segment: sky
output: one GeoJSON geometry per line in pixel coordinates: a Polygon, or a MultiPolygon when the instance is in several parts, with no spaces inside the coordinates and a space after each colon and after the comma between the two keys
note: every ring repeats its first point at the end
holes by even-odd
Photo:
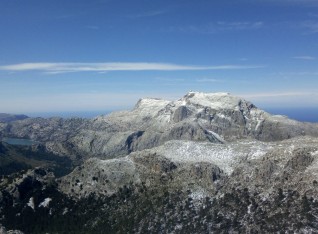
{"type": "Polygon", "coordinates": [[[316,108],[318,103],[318,0],[131,0],[0,0],[0,112],[7,113],[55,112],[72,111],[105,111],[132,108],[140,97],[153,97],[175,100],[180,98],[190,91],[209,92],[228,92],[251,101],[260,108],[301,107],[316,108]]]}

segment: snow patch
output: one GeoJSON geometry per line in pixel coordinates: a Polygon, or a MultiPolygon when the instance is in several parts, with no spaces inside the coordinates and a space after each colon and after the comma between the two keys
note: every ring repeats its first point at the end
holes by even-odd
{"type": "Polygon", "coordinates": [[[286,154],[291,155],[295,148],[295,145],[291,144],[293,145],[291,145],[287,148],[284,150],[284,154],[286,154]]]}
{"type": "Polygon", "coordinates": [[[208,131],[209,133],[213,135],[214,139],[215,138],[220,142],[225,143],[225,141],[221,136],[216,133],[212,131],[208,131]]]}
{"type": "Polygon", "coordinates": [[[138,115],[145,116],[150,116],[154,117],[158,112],[160,110],[170,103],[170,101],[159,99],[154,99],[147,98],[139,100],[134,110],[138,112],[138,115]]]}
{"type": "Polygon", "coordinates": [[[257,119],[257,123],[255,127],[255,131],[257,131],[263,122],[265,120],[259,119],[257,119]]]}
{"type": "Polygon", "coordinates": [[[175,227],[176,230],[182,230],[183,226],[182,224],[177,224],[175,227]]]}
{"type": "Polygon", "coordinates": [[[251,210],[252,204],[248,205],[247,209],[248,207],[247,213],[250,214],[251,212],[251,210]]]}
{"type": "Polygon", "coordinates": [[[311,153],[312,156],[318,156],[318,150],[316,151],[311,153]]]}
{"type": "Polygon", "coordinates": [[[273,147],[268,143],[251,140],[244,140],[237,142],[231,143],[219,144],[204,142],[178,141],[176,140],[174,141],[170,141],[166,143],[161,147],[161,151],[164,156],[172,160],[172,161],[185,163],[190,162],[190,163],[199,162],[208,162],[216,165],[226,173],[231,174],[236,163],[240,161],[242,158],[246,159],[255,159],[260,157],[266,154],[273,147]]]}
{"type": "Polygon", "coordinates": [[[221,113],[217,113],[216,115],[217,117],[231,121],[232,121],[232,118],[229,116],[225,116],[225,115],[221,113]]]}
{"type": "Polygon", "coordinates": [[[63,211],[62,215],[64,215],[68,212],[68,208],[66,206],[63,211]]]}
{"type": "Polygon", "coordinates": [[[31,207],[34,211],[35,206],[34,203],[34,199],[32,196],[29,200],[29,203],[28,201],[27,206],[31,207]]]}
{"type": "Polygon", "coordinates": [[[202,188],[198,188],[189,195],[193,200],[201,200],[208,196],[208,193],[202,188]]]}
{"type": "Polygon", "coordinates": [[[38,207],[48,207],[49,203],[53,200],[50,198],[45,198],[43,202],[40,203],[38,207]]]}
{"type": "Polygon", "coordinates": [[[256,159],[261,157],[267,153],[271,148],[272,150],[272,146],[268,145],[264,146],[266,145],[253,145],[252,147],[251,145],[250,151],[251,153],[249,155],[249,159],[256,159]]]}
{"type": "Polygon", "coordinates": [[[212,109],[218,110],[223,109],[233,109],[238,110],[239,108],[238,106],[241,100],[243,100],[238,97],[232,96],[228,93],[206,93],[194,92],[190,92],[183,98],[192,104],[196,105],[209,107],[212,109]]]}

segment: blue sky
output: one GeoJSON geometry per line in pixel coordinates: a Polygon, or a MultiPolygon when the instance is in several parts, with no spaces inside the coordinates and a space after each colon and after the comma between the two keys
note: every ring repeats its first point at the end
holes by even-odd
{"type": "Polygon", "coordinates": [[[238,0],[232,1],[188,0],[51,0],[0,0],[0,112],[16,113],[107,110],[131,108],[140,97],[156,97],[170,99],[178,99],[190,90],[206,92],[227,92],[244,97],[262,108],[275,107],[317,107],[318,100],[318,0],[238,0]]]}

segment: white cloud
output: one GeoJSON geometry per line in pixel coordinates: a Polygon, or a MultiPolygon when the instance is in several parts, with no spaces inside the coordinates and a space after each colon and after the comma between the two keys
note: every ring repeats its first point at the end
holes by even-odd
{"type": "Polygon", "coordinates": [[[220,82],[224,82],[221,80],[210,78],[201,78],[203,79],[198,79],[195,81],[202,83],[211,83],[220,82]]]}
{"type": "Polygon", "coordinates": [[[165,14],[169,11],[167,10],[159,10],[155,11],[150,11],[138,14],[128,15],[127,17],[132,19],[145,18],[149,17],[153,17],[165,14]]]}
{"type": "Polygon", "coordinates": [[[310,56],[296,56],[291,58],[293,58],[293,59],[308,60],[314,60],[317,58],[310,56]]]}
{"type": "Polygon", "coordinates": [[[300,71],[302,72],[284,72],[274,73],[274,75],[277,75],[285,77],[296,76],[318,76],[318,72],[312,71],[314,72],[306,72],[300,71]]]}
{"type": "Polygon", "coordinates": [[[317,18],[318,16],[318,14],[312,13],[308,13],[309,18],[310,17],[317,18]]]}
{"type": "Polygon", "coordinates": [[[237,60],[244,61],[248,61],[248,59],[243,57],[244,58],[240,58],[237,60]]]}
{"type": "Polygon", "coordinates": [[[99,26],[95,25],[89,25],[85,27],[88,29],[94,30],[98,30],[101,28],[99,26]]]}
{"type": "Polygon", "coordinates": [[[262,27],[263,27],[264,23],[260,21],[256,22],[244,22],[240,21],[236,22],[228,22],[220,21],[216,23],[219,27],[219,29],[226,30],[245,30],[258,29],[262,27]]]}
{"type": "Polygon", "coordinates": [[[318,94],[309,92],[280,92],[274,93],[268,92],[270,93],[257,93],[245,94],[241,94],[241,96],[244,96],[246,98],[259,98],[276,97],[290,97],[301,96],[305,96],[318,95],[318,94]]]}
{"type": "Polygon", "coordinates": [[[305,21],[300,23],[300,27],[301,27],[307,30],[308,32],[306,33],[313,34],[318,33],[318,22],[316,21],[312,21],[312,20],[310,21],[305,21]]]}
{"type": "Polygon", "coordinates": [[[186,80],[183,78],[174,78],[160,77],[156,77],[155,79],[159,81],[163,81],[174,82],[183,82],[186,80]]]}
{"type": "Polygon", "coordinates": [[[255,3],[256,2],[264,3],[267,4],[284,5],[292,5],[309,6],[313,6],[311,7],[317,6],[318,3],[317,0],[252,0],[246,0],[246,1],[255,3]]]}
{"type": "Polygon", "coordinates": [[[254,30],[262,28],[265,24],[261,21],[254,22],[244,21],[230,21],[232,22],[224,21],[217,21],[219,22],[215,22],[203,25],[192,25],[177,27],[171,27],[167,30],[170,31],[177,31],[185,33],[193,33],[212,34],[226,32],[241,31],[250,30],[254,30]]]}
{"type": "Polygon", "coordinates": [[[115,63],[27,63],[15,64],[0,66],[0,70],[13,71],[40,71],[52,74],[58,73],[71,72],[95,72],[118,71],[147,71],[151,70],[164,71],[192,70],[224,70],[247,69],[251,69],[264,67],[265,66],[251,65],[228,65],[206,66],[201,66],[183,65],[163,63],[124,63],[119,62],[115,63]]]}
{"type": "Polygon", "coordinates": [[[258,106],[277,107],[308,107],[317,106],[318,102],[318,92],[317,90],[313,91],[287,91],[277,92],[255,93],[249,93],[237,94],[237,96],[240,96],[250,101],[251,101],[258,106]]]}

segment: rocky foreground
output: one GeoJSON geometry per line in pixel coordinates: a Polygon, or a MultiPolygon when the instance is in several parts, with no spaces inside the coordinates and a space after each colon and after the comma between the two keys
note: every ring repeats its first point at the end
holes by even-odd
{"type": "Polygon", "coordinates": [[[69,158],[77,165],[71,173],[57,179],[49,167],[32,169],[3,177],[0,182],[0,223],[8,229],[18,229],[26,233],[270,233],[278,232],[287,233],[318,233],[318,125],[311,123],[301,123],[282,116],[274,116],[259,109],[248,101],[225,93],[216,93],[210,94],[191,92],[179,100],[173,102],[157,99],[141,99],[131,111],[118,112],[88,120],[52,118],[48,119],[32,118],[0,124],[1,136],[26,138],[41,142],[40,146],[32,148],[43,150],[47,153],[69,158]]]}

